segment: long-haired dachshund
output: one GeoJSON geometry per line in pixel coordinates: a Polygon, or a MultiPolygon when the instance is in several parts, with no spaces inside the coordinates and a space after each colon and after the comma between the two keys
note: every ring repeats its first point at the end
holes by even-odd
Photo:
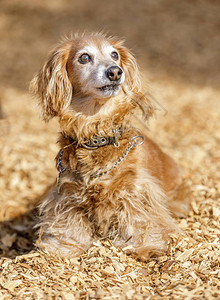
{"type": "Polygon", "coordinates": [[[153,112],[150,102],[143,93],[137,64],[131,52],[124,46],[123,42],[111,37],[107,38],[101,34],[77,35],[70,39],[67,39],[55,48],[40,71],[31,82],[31,90],[39,98],[43,118],[47,121],[54,117],[58,117],[62,132],[59,138],[60,150],[56,158],[59,173],[57,185],[43,201],[40,207],[40,219],[41,237],[39,243],[40,247],[50,252],[69,257],[79,255],[89,248],[95,240],[102,238],[109,238],[115,246],[128,248],[142,259],[147,259],[150,255],[161,253],[166,250],[168,233],[179,230],[169,208],[174,206],[168,196],[176,187],[180,180],[179,169],[174,160],[160,150],[156,144],[132,125],[131,118],[136,108],[140,108],[148,118],[153,112]]]}

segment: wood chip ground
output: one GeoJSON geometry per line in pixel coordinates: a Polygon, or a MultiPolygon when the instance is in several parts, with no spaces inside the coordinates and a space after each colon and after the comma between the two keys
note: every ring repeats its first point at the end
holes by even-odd
{"type": "MultiPolygon", "coordinates": [[[[171,236],[168,252],[162,256],[143,262],[125,254],[125,249],[117,249],[107,240],[97,241],[90,250],[80,257],[69,259],[54,257],[37,250],[34,246],[35,237],[33,228],[36,217],[36,205],[55,180],[57,173],[55,167],[54,158],[59,149],[56,144],[58,126],[55,120],[46,125],[39,119],[36,104],[29,94],[23,84],[22,88],[15,83],[27,81],[25,67],[21,64],[24,59],[23,52],[27,57],[27,72],[30,80],[35,70],[33,66],[28,51],[37,47],[37,54],[43,46],[44,56],[51,43],[57,40],[56,34],[50,39],[51,33],[48,29],[42,37],[43,27],[33,27],[29,29],[19,23],[24,18],[27,22],[33,15],[37,23],[36,14],[46,7],[38,1],[33,1],[33,11],[26,14],[26,1],[15,1],[16,6],[10,1],[3,1],[1,25],[4,25],[0,31],[4,42],[0,50],[5,56],[5,68],[10,69],[10,59],[13,60],[15,68],[23,70],[19,76],[13,73],[1,75],[1,82],[5,82],[0,89],[2,108],[0,123],[0,299],[61,299],[65,300],[82,299],[185,299],[190,300],[209,299],[220,299],[220,167],[220,152],[219,148],[220,136],[219,124],[220,110],[220,89],[211,81],[217,73],[206,74],[208,83],[204,84],[204,78],[197,72],[191,82],[182,76],[182,81],[167,73],[160,73],[149,64],[149,69],[143,70],[144,79],[150,81],[150,86],[159,102],[155,104],[157,108],[157,115],[151,122],[143,126],[151,137],[167,152],[174,157],[184,171],[184,181],[189,191],[191,206],[188,216],[177,219],[183,234],[171,236]],[[24,45],[20,38],[21,34],[14,28],[15,24],[27,34],[22,38],[33,43],[24,45]],[[33,32],[39,40],[46,41],[42,44],[33,41],[33,32]],[[16,66],[17,58],[20,68],[16,66]]],[[[58,1],[48,1],[47,10],[53,13],[58,9],[62,11],[58,1]]],[[[45,11],[42,15],[42,24],[56,23],[56,17],[49,18],[45,11]]],[[[187,20],[194,20],[200,29],[200,21],[192,17],[195,10],[188,10],[189,1],[186,1],[185,12],[193,13],[187,20]]],[[[211,62],[218,45],[213,43],[213,53],[207,42],[211,62]]],[[[212,11],[207,1],[200,1],[208,11],[212,11]]],[[[210,38],[200,33],[200,41],[210,38]]],[[[41,58],[37,60],[39,67],[45,58],[41,58]]],[[[178,64],[173,67],[173,72],[180,69],[178,64]]],[[[220,59],[214,62],[220,67],[220,59]]],[[[187,75],[192,69],[186,67],[187,75]]],[[[160,24],[155,16],[156,25],[160,24]]],[[[164,10],[163,1],[159,1],[164,10]]],[[[164,17],[164,22],[171,21],[164,17]]],[[[185,26],[192,26],[187,21],[185,26]]],[[[161,43],[163,50],[166,45],[161,43]]],[[[199,60],[198,65],[204,65],[199,60]]],[[[176,9],[177,15],[181,12],[176,9]]],[[[194,60],[191,55],[192,65],[194,60]]],[[[132,38],[128,41],[132,44],[132,38]]],[[[217,67],[213,64],[213,70],[217,67]]]]}

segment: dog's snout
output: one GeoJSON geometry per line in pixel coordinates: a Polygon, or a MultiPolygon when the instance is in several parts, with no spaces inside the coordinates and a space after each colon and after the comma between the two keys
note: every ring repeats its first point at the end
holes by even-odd
{"type": "Polygon", "coordinates": [[[117,66],[112,66],[108,68],[106,72],[106,75],[110,81],[118,81],[121,77],[123,72],[121,68],[117,66]]]}

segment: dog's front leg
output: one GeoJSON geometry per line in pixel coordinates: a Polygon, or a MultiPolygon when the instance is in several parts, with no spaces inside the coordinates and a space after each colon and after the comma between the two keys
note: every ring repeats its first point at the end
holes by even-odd
{"type": "Polygon", "coordinates": [[[178,231],[178,228],[175,222],[171,217],[167,209],[161,205],[153,205],[153,203],[142,202],[140,201],[135,201],[135,197],[133,197],[133,201],[128,201],[129,197],[123,201],[123,207],[118,215],[118,228],[115,241],[114,242],[115,246],[119,246],[127,252],[133,253],[143,260],[147,259],[153,255],[158,255],[164,253],[166,250],[169,237],[169,233],[178,231]]]}
{"type": "Polygon", "coordinates": [[[62,256],[71,257],[77,256],[83,254],[92,245],[93,239],[92,237],[93,231],[91,224],[85,215],[85,212],[74,204],[74,199],[59,195],[56,190],[53,190],[47,198],[44,199],[40,207],[40,222],[38,227],[40,227],[39,238],[36,244],[40,248],[48,252],[62,256]]]}
{"type": "Polygon", "coordinates": [[[128,223],[128,218],[126,224],[119,224],[119,231],[120,233],[115,241],[113,242],[115,246],[122,248],[128,254],[132,253],[139,258],[143,260],[146,260],[155,255],[159,255],[165,252],[167,248],[167,237],[165,233],[164,235],[163,229],[149,222],[144,222],[144,219],[142,223],[138,222],[140,221],[128,223]]]}

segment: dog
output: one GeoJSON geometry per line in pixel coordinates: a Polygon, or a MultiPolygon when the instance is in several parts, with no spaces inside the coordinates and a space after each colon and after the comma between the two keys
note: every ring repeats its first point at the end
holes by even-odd
{"type": "Polygon", "coordinates": [[[177,224],[172,215],[176,212],[169,208],[175,207],[169,196],[178,186],[181,180],[180,169],[173,159],[159,149],[155,143],[133,125],[132,116],[137,110],[141,110],[145,118],[149,118],[153,113],[151,102],[144,94],[137,64],[133,54],[124,46],[124,42],[115,38],[96,33],[92,34],[76,35],[63,41],[51,52],[47,61],[31,83],[31,92],[38,97],[43,119],[47,121],[54,117],[58,118],[61,131],[59,139],[60,150],[56,158],[57,166],[59,173],[57,185],[42,202],[39,208],[39,219],[40,237],[38,241],[38,247],[48,252],[67,257],[74,257],[82,254],[98,239],[109,238],[116,247],[126,248],[132,253],[145,260],[151,256],[160,254],[166,251],[170,233],[179,231],[177,224]]]}

